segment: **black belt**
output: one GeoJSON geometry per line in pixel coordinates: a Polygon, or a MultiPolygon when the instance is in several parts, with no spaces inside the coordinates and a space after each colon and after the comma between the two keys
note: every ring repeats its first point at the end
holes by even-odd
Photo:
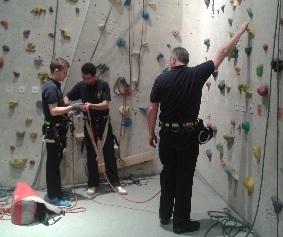
{"type": "Polygon", "coordinates": [[[197,121],[193,122],[179,123],[171,123],[161,122],[161,120],[159,124],[161,127],[172,128],[183,128],[181,127],[191,128],[196,126],[198,122],[197,121]]]}
{"type": "MultiPolygon", "coordinates": [[[[97,119],[101,118],[105,119],[111,116],[107,115],[104,115],[106,116],[90,116],[91,119],[97,119]]],[[[88,120],[88,117],[86,116],[83,117],[84,120],[88,120]]]]}

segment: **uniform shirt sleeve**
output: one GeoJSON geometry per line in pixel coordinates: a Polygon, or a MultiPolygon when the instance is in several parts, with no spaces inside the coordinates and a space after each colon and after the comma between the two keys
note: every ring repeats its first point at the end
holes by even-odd
{"type": "Polygon", "coordinates": [[[80,82],[76,84],[66,95],[69,99],[69,100],[74,101],[79,100],[81,99],[80,86],[82,86],[80,82]]]}
{"type": "Polygon", "coordinates": [[[198,80],[201,80],[203,84],[204,84],[213,72],[214,72],[215,68],[214,64],[212,60],[210,60],[206,62],[200,64],[193,68],[196,70],[197,70],[197,74],[198,80]]]}
{"type": "Polygon", "coordinates": [[[159,84],[160,77],[158,76],[155,80],[151,91],[150,98],[150,102],[153,103],[158,103],[160,102],[160,98],[161,92],[159,84]]]}
{"type": "Polygon", "coordinates": [[[102,92],[102,101],[111,101],[111,96],[109,84],[106,82],[103,83],[101,94],[102,92]]]}

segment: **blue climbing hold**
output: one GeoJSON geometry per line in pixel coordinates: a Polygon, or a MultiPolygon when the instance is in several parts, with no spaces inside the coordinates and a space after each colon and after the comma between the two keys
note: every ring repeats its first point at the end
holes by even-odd
{"type": "Polygon", "coordinates": [[[127,127],[131,126],[132,122],[132,120],[130,118],[126,117],[127,118],[123,118],[122,123],[123,126],[127,127]]]}
{"type": "Polygon", "coordinates": [[[144,105],[140,105],[139,107],[140,111],[144,113],[145,114],[147,114],[148,106],[144,105]]]}
{"type": "Polygon", "coordinates": [[[144,20],[148,20],[149,18],[149,14],[145,9],[142,13],[142,16],[144,20]]]}
{"type": "Polygon", "coordinates": [[[158,53],[157,56],[157,61],[160,62],[158,61],[162,58],[164,58],[164,57],[163,53],[158,53]]]}
{"type": "Polygon", "coordinates": [[[124,39],[122,38],[118,38],[117,40],[117,44],[120,48],[121,47],[125,46],[126,43],[124,39]]]}
{"type": "Polygon", "coordinates": [[[124,0],[124,6],[129,6],[131,4],[131,0],[124,0]]]}

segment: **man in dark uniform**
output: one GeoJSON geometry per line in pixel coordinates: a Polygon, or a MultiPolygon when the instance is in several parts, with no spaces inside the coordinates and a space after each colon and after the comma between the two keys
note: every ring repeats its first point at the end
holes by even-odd
{"type": "Polygon", "coordinates": [[[98,139],[104,142],[103,149],[104,160],[107,177],[112,186],[121,194],[127,194],[127,192],[120,184],[118,177],[118,172],[114,148],[114,137],[109,115],[109,102],[111,99],[109,84],[105,81],[96,78],[96,67],[91,63],[85,63],[81,69],[83,81],[78,82],[64,98],[65,104],[69,104],[69,101],[80,100],[84,103],[82,110],[84,113],[85,124],[84,129],[85,141],[87,152],[88,185],[87,194],[92,195],[94,194],[99,186],[99,175],[97,157],[87,129],[88,117],[87,110],[89,110],[91,121],[91,125],[96,143],[98,139]],[[107,130],[107,134],[103,133],[107,130]],[[106,127],[107,123],[109,127],[106,127]],[[104,137],[106,141],[103,141],[104,137]]]}
{"type": "Polygon", "coordinates": [[[163,168],[160,177],[161,192],[159,213],[160,223],[164,225],[168,225],[173,213],[173,229],[174,233],[178,234],[195,231],[200,228],[200,223],[190,219],[192,189],[194,173],[199,152],[199,143],[196,130],[197,120],[201,103],[202,89],[206,81],[215,70],[236,46],[239,39],[246,29],[248,22],[241,25],[231,39],[225,43],[221,47],[211,60],[198,65],[194,67],[188,67],[189,57],[187,50],[181,47],[177,47],[173,49],[170,57],[170,66],[171,70],[158,76],[154,82],[150,96],[150,104],[148,110],[147,116],[149,131],[148,141],[149,145],[155,148],[157,141],[157,137],[155,133],[155,127],[159,105],[160,103],[160,114],[159,118],[161,128],[160,132],[159,155],[163,168]]]}
{"type": "Polygon", "coordinates": [[[47,195],[50,203],[60,206],[69,206],[71,202],[63,199],[69,196],[66,191],[62,191],[61,187],[60,164],[63,157],[63,150],[66,146],[66,136],[68,129],[68,113],[74,114],[73,110],[79,111],[79,107],[77,105],[73,106],[65,106],[61,89],[61,83],[65,78],[69,68],[69,63],[65,60],[61,58],[55,58],[50,65],[51,75],[44,84],[42,90],[42,96],[43,112],[45,116],[43,128],[42,129],[46,144],[47,153],[46,168],[46,173],[47,195]]]}

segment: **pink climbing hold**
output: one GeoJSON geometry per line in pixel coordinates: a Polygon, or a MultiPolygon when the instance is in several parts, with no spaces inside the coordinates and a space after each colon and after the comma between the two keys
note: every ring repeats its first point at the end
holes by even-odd
{"type": "Polygon", "coordinates": [[[268,86],[269,88],[268,84],[265,84],[261,85],[261,86],[257,88],[257,91],[260,96],[267,96],[268,94],[268,86]]]}
{"type": "Polygon", "coordinates": [[[178,36],[179,35],[179,31],[175,29],[171,30],[172,35],[174,36],[178,36]]]}
{"type": "Polygon", "coordinates": [[[264,43],[263,48],[266,52],[268,48],[268,46],[269,45],[265,44],[264,43]]]}
{"type": "Polygon", "coordinates": [[[8,22],[5,20],[1,20],[0,23],[4,26],[7,31],[8,28],[8,22]]]}

